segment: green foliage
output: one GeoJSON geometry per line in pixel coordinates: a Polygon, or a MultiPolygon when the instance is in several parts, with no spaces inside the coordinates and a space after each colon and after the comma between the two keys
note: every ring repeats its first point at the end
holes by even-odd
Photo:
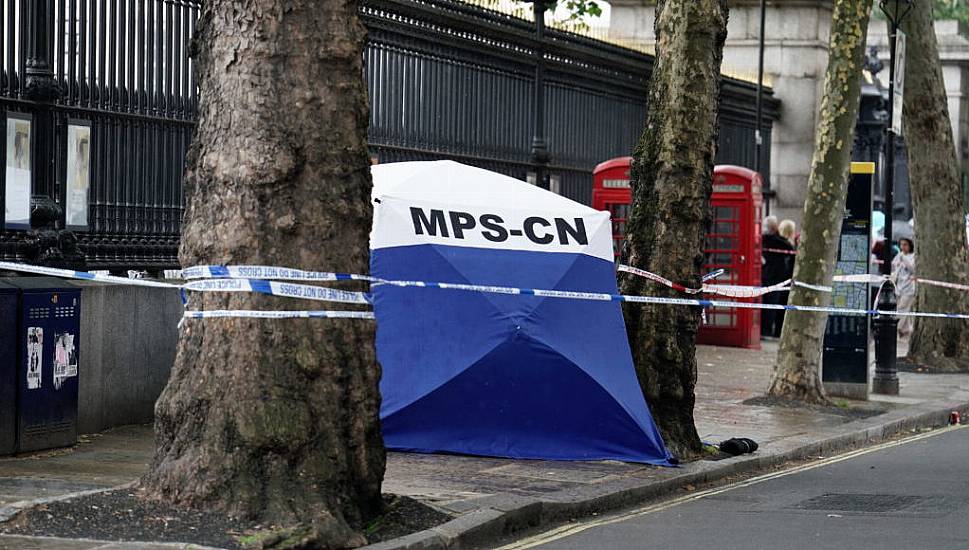
{"type": "MultiPolygon", "coordinates": [[[[570,14],[569,20],[577,20],[585,16],[599,17],[603,13],[597,2],[593,0],[565,0],[563,4],[570,14]]],[[[553,5],[550,9],[555,9],[553,5]]]]}
{"type": "MultiPolygon", "coordinates": [[[[935,20],[957,20],[964,24],[969,25],[969,0],[934,0],[934,16],[935,20]]],[[[873,17],[884,20],[886,15],[878,8],[876,2],[876,9],[873,10],[873,17]]],[[[933,0],[919,0],[922,1],[933,1],[933,0]]]]}
{"type": "Polygon", "coordinates": [[[934,7],[934,15],[935,19],[956,19],[965,24],[969,24],[969,1],[965,0],[936,0],[934,7]]]}
{"type": "Polygon", "coordinates": [[[720,451],[718,446],[704,443],[702,449],[703,454],[712,456],[719,455],[720,451]]]}
{"type": "Polygon", "coordinates": [[[375,533],[381,526],[381,517],[368,523],[365,528],[365,535],[369,537],[375,533]]]}
{"type": "MultiPolygon", "coordinates": [[[[564,6],[567,10],[569,14],[568,21],[579,21],[586,17],[598,17],[602,15],[602,10],[599,4],[594,0],[545,0],[546,9],[551,12],[560,5],[564,6]]],[[[533,4],[532,0],[513,0],[520,4],[533,4]]]]}

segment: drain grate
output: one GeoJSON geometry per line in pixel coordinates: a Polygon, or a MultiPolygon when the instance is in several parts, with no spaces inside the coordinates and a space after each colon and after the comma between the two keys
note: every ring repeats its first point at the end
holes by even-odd
{"type": "Polygon", "coordinates": [[[880,494],[836,494],[826,494],[802,501],[794,505],[793,508],[805,510],[877,513],[887,513],[905,510],[920,503],[924,498],[920,496],[910,495],[880,494]]]}

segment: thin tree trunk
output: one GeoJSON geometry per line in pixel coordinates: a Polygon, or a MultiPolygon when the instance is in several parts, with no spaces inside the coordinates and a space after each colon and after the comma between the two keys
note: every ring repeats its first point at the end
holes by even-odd
{"type": "MultiPolygon", "coordinates": [[[[932,14],[933,2],[916,2],[912,11],[902,24],[907,36],[907,57],[903,123],[909,152],[909,169],[916,228],[917,274],[921,278],[969,284],[969,258],[966,246],[963,196],[932,14]]],[[[969,371],[969,320],[917,318],[909,349],[909,360],[943,371],[969,371]]],[[[969,312],[969,296],[966,292],[918,284],[917,308],[926,311],[953,312],[969,312]]]]}
{"type": "MultiPolygon", "coordinates": [[[[830,33],[829,57],[824,84],[819,123],[815,139],[815,150],[804,211],[800,244],[795,262],[794,278],[799,281],[821,285],[830,285],[833,278],[844,211],[854,130],[860,102],[861,74],[867,30],[872,0],[835,0],[830,33]]],[[[820,377],[820,365],[823,337],[827,313],[796,312],[786,315],[775,369],[769,392],[772,396],[812,403],[827,403],[820,377]]],[[[796,286],[790,291],[789,305],[827,306],[830,302],[830,294],[796,286]]]]}
{"type": "MultiPolygon", "coordinates": [[[[207,0],[203,5],[194,49],[200,90],[200,120],[187,163],[186,184],[187,206],[180,255],[181,264],[250,264],[292,266],[307,269],[365,273],[368,266],[368,234],[371,220],[369,163],[366,144],[368,105],[361,61],[365,35],[354,0],[250,0],[246,2],[207,0]]],[[[309,541],[325,549],[359,545],[366,541],[353,530],[380,511],[385,456],[379,429],[379,370],[373,347],[373,324],[366,321],[330,320],[205,319],[184,321],[171,378],[156,406],[156,453],[142,484],[148,495],[175,504],[220,510],[280,527],[288,545],[309,541]]],[[[195,294],[188,305],[194,309],[313,309],[313,303],[246,294],[195,294]]]]}
{"type": "MultiPolygon", "coordinates": [[[[728,15],[727,0],[668,0],[657,2],[656,19],[657,53],[649,88],[646,128],[635,152],[632,169],[633,207],[628,227],[627,256],[633,266],[659,273],[682,283],[699,286],[706,232],[711,219],[709,203],[713,165],[717,146],[721,59],[728,15]]],[[[694,422],[696,373],[695,342],[700,312],[695,308],[655,305],[627,305],[625,311],[626,325],[640,383],[667,447],[682,459],[696,454],[701,446],[694,422]]],[[[660,293],[664,291],[646,283],[644,279],[626,276],[622,281],[622,291],[627,294],[660,293]]]]}

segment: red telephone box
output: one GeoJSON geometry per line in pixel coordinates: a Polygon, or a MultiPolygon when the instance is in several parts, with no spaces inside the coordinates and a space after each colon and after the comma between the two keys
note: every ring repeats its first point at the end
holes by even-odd
{"type": "MultiPolygon", "coordinates": [[[[706,268],[711,271],[722,267],[726,272],[716,280],[720,283],[753,286],[760,286],[762,261],[760,221],[762,217],[762,178],[758,173],[743,167],[728,165],[715,166],[711,202],[713,213],[713,222],[707,235],[706,268]]],[[[740,308],[709,308],[706,312],[706,319],[698,334],[697,343],[760,349],[760,310],[740,308]]]]}
{"type": "MultiPolygon", "coordinates": [[[[713,219],[707,238],[706,257],[707,272],[722,268],[726,271],[715,282],[726,284],[757,286],[761,285],[761,239],[760,222],[762,215],[761,175],[749,169],[730,165],[721,165],[714,168],[712,197],[713,219]]],[[[601,163],[594,170],[593,207],[599,210],[608,210],[612,214],[614,250],[618,261],[625,235],[625,223],[630,213],[631,191],[629,184],[629,167],[632,157],[621,157],[601,163]]],[[[697,343],[760,349],[760,310],[740,308],[708,308],[698,335],[697,343]]]]}
{"type": "Polygon", "coordinates": [[[631,208],[630,165],[633,157],[620,157],[603,162],[596,166],[593,172],[593,209],[610,211],[612,223],[614,256],[618,262],[624,242],[626,224],[631,208]]]}

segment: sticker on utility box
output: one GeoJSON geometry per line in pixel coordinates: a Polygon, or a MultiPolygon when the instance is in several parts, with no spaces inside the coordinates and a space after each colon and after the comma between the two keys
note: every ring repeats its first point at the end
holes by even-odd
{"type": "Polygon", "coordinates": [[[28,327],[27,332],[27,366],[26,381],[28,390],[41,389],[43,364],[43,328],[39,327],[28,327]]]}
{"type": "Polygon", "coordinates": [[[75,344],[75,335],[70,333],[65,332],[55,334],[55,339],[53,375],[54,385],[55,389],[59,389],[66,378],[77,377],[77,354],[75,344]]]}

